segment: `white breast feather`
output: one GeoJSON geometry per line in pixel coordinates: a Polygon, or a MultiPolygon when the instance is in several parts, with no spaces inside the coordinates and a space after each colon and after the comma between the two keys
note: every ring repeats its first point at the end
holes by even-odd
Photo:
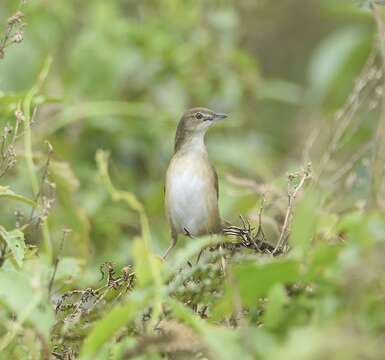
{"type": "Polygon", "coordinates": [[[169,214],[178,233],[184,233],[186,228],[192,236],[197,235],[201,228],[206,226],[207,218],[207,209],[205,196],[207,183],[207,179],[203,179],[203,174],[198,170],[199,163],[191,161],[189,166],[177,166],[180,164],[175,164],[173,176],[170,178],[168,186],[169,210],[169,214]]]}

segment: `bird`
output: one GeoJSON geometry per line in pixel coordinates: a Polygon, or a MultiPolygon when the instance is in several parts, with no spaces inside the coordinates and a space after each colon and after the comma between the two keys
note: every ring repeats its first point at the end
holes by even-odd
{"type": "Polygon", "coordinates": [[[178,235],[186,235],[192,238],[221,232],[222,227],[218,204],[218,174],[209,159],[207,148],[204,141],[207,130],[220,120],[224,119],[228,116],[223,113],[218,113],[203,107],[197,107],[184,112],[178,124],[175,137],[174,152],[167,169],[165,183],[165,207],[166,215],[171,231],[171,239],[170,244],[163,256],[165,260],[177,243],[178,235]]]}

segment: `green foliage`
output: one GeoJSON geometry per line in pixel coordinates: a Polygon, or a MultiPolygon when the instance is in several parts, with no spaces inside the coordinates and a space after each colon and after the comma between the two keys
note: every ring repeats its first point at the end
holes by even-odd
{"type": "Polygon", "coordinates": [[[35,203],[31,200],[21,195],[17,194],[14,192],[7,186],[8,187],[0,187],[0,198],[7,199],[15,200],[16,201],[20,201],[30,205],[35,206],[35,203]]]}
{"type": "Polygon", "coordinates": [[[18,229],[15,229],[9,232],[8,232],[0,225],[0,237],[5,243],[12,253],[14,259],[19,267],[21,267],[24,259],[25,251],[24,233],[18,229]]]}
{"type": "Polygon", "coordinates": [[[84,341],[80,355],[80,359],[92,359],[93,357],[107,341],[111,339],[114,334],[127,323],[133,320],[137,316],[138,312],[143,310],[148,300],[148,295],[131,293],[130,301],[125,304],[116,306],[102,319],[95,324],[92,330],[84,341]]]}
{"type": "MultiPolygon", "coordinates": [[[[31,323],[36,329],[41,336],[43,336],[45,341],[48,341],[51,328],[54,322],[54,315],[53,310],[47,299],[47,294],[36,275],[32,277],[28,273],[6,272],[0,273],[0,296],[2,303],[8,306],[17,316],[16,322],[21,326],[25,322],[31,323]]],[[[0,346],[2,352],[9,344],[17,334],[20,329],[16,326],[3,337],[0,346]]]]}
{"type": "Polygon", "coordinates": [[[234,274],[235,280],[239,287],[239,293],[244,304],[250,306],[254,305],[259,298],[266,296],[270,289],[275,285],[280,283],[284,284],[288,283],[292,283],[299,280],[299,274],[298,263],[292,260],[287,259],[283,260],[259,264],[242,264],[235,267],[234,274]]]}
{"type": "Polygon", "coordinates": [[[0,118],[0,359],[187,359],[382,359],[385,348],[382,339],[385,328],[384,291],[385,227],[384,172],[378,155],[383,143],[384,66],[375,42],[379,37],[373,15],[382,17],[382,1],[361,1],[358,8],[352,0],[259,2],[235,1],[157,0],[145,2],[114,0],[66,1],[46,2],[39,0],[26,2],[5,1],[0,10],[0,118]],[[177,247],[165,262],[158,256],[170,241],[163,206],[163,176],[172,151],[175,128],[182,110],[199,105],[230,113],[230,118],[206,135],[210,156],[219,171],[221,215],[235,225],[243,215],[237,236],[219,235],[193,239],[180,237],[177,247]]]}

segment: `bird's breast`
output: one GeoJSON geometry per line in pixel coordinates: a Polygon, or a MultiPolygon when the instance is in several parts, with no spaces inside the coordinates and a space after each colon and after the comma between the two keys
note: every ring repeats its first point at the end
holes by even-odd
{"type": "Polygon", "coordinates": [[[203,156],[186,155],[184,156],[174,156],[170,164],[166,177],[166,209],[171,225],[177,233],[185,233],[186,229],[191,235],[196,236],[217,231],[219,216],[216,191],[215,186],[215,175],[208,159],[203,156]]]}

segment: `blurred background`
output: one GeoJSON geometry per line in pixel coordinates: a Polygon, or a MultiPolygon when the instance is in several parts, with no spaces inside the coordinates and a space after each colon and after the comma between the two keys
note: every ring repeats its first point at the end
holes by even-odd
{"type": "MultiPolygon", "coordinates": [[[[355,79],[371,53],[376,31],[371,12],[350,0],[252,0],[183,0],[158,0],[144,1],[122,0],[75,0],[57,1],[37,0],[28,2],[24,9],[26,24],[23,43],[8,49],[0,65],[0,126],[13,121],[18,100],[34,86],[48,56],[53,60],[39,97],[34,100],[38,106],[32,128],[35,161],[42,174],[47,155],[46,138],[54,148],[49,176],[56,185],[55,203],[48,221],[56,250],[64,228],[74,230],[65,245],[66,255],[97,264],[110,260],[124,265],[130,260],[132,239],[140,231],[137,214],[122,203],[113,201],[99,178],[95,158],[98,148],[110,151],[110,175],[116,188],[134,193],[143,204],[149,218],[154,252],[161,253],[169,241],[163,206],[163,177],[173,150],[174,132],[182,112],[193,106],[204,106],[231,115],[227,121],[210,130],[206,138],[211,158],[219,172],[221,213],[226,219],[236,222],[239,214],[252,216],[262,197],[239,183],[286,185],[286,172],[301,169],[310,158],[316,165],[325,143],[321,137],[329,132],[335,114],[352,91],[355,79]],[[315,128],[321,129],[309,159],[303,154],[307,141],[315,128]]],[[[31,186],[25,166],[20,165],[0,181],[19,193],[32,198],[31,186]]],[[[354,149],[367,138],[373,125],[370,112],[365,110],[359,132],[348,145],[354,149]]],[[[11,229],[15,224],[15,211],[21,208],[20,204],[4,203],[0,209],[2,224],[11,229]]],[[[0,3],[0,19],[4,24],[20,3],[13,0],[0,3]]],[[[30,233],[26,240],[31,244],[38,244],[38,237],[30,233]]],[[[24,161],[22,153],[18,152],[20,164],[24,161]]]]}

